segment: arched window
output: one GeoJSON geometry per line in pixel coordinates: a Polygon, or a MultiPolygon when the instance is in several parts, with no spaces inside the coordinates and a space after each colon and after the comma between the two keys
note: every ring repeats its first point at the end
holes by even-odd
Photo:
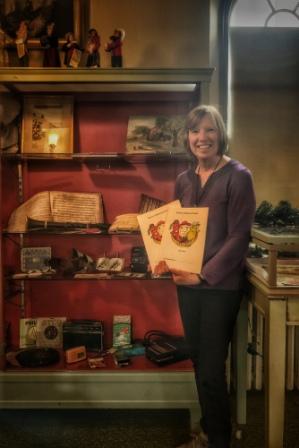
{"type": "Polygon", "coordinates": [[[230,26],[247,27],[253,26],[254,27],[299,27],[299,0],[237,0],[233,7],[230,19],[230,26]]]}
{"type": "Polygon", "coordinates": [[[230,135],[230,148],[232,157],[240,160],[253,171],[258,205],[264,199],[276,204],[281,200],[287,200],[296,204],[298,200],[298,149],[297,135],[299,103],[299,0],[233,0],[228,3],[230,8],[227,21],[227,122],[230,135]]]}

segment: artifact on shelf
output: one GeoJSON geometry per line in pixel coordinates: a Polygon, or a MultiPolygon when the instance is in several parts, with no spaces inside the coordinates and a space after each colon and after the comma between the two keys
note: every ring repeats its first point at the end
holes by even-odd
{"type": "Polygon", "coordinates": [[[113,318],[113,347],[118,347],[125,346],[131,344],[132,329],[131,326],[131,315],[114,315],[113,318]]]}
{"type": "Polygon", "coordinates": [[[76,347],[81,346],[85,346],[87,351],[102,352],[104,347],[104,324],[102,320],[86,319],[73,319],[67,320],[63,323],[63,349],[65,350],[76,347]]]}
{"type": "Polygon", "coordinates": [[[100,55],[99,51],[101,44],[101,40],[99,35],[96,29],[95,28],[91,28],[88,32],[88,36],[86,45],[87,59],[86,63],[86,67],[95,68],[100,67],[100,55]]]}
{"type": "Polygon", "coordinates": [[[49,270],[49,261],[51,258],[51,247],[23,247],[21,250],[21,271],[24,272],[41,271],[41,272],[49,270]]]}
{"type": "MultiPolygon", "coordinates": [[[[260,224],[258,225],[269,227],[274,226],[277,228],[277,232],[279,232],[281,227],[288,226],[299,226],[299,209],[292,207],[291,203],[285,200],[281,200],[275,208],[269,201],[263,200],[259,206],[256,211],[255,219],[255,223],[260,224]]],[[[275,233],[275,230],[272,231],[275,233]]]]}
{"type": "Polygon", "coordinates": [[[55,23],[53,21],[48,23],[46,27],[46,34],[40,37],[40,41],[41,45],[44,50],[43,61],[43,67],[61,67],[61,63],[60,58],[58,47],[59,46],[58,35],[57,35],[55,23]]]}
{"type": "Polygon", "coordinates": [[[143,343],[145,347],[145,354],[148,359],[156,364],[160,366],[166,365],[181,361],[189,358],[190,356],[188,348],[186,344],[185,338],[182,336],[172,335],[168,334],[163,331],[155,330],[151,330],[146,332],[144,336],[143,343]]]}
{"type": "Polygon", "coordinates": [[[131,233],[139,231],[139,225],[137,219],[137,213],[128,213],[126,214],[118,215],[110,226],[108,232],[111,233],[131,233]]]}
{"type": "Polygon", "coordinates": [[[37,320],[36,335],[37,333],[36,342],[37,347],[41,347],[62,348],[63,344],[63,334],[62,330],[63,326],[63,321],[64,323],[67,317],[38,317],[37,320]]]}
{"type": "Polygon", "coordinates": [[[77,68],[79,65],[81,59],[82,53],[82,52],[77,42],[74,38],[74,36],[72,32],[68,32],[65,36],[66,41],[62,47],[62,51],[65,53],[64,58],[64,65],[67,67],[73,68],[77,68]]]}
{"type": "Polygon", "coordinates": [[[105,44],[105,51],[110,53],[111,55],[111,67],[122,67],[123,65],[122,51],[122,47],[125,36],[125,32],[123,29],[117,28],[114,31],[113,35],[110,36],[110,38],[109,42],[105,44]]]}
{"type": "Polygon", "coordinates": [[[28,230],[28,219],[43,221],[45,223],[44,228],[51,227],[51,223],[72,223],[85,224],[86,226],[100,224],[104,222],[102,197],[101,193],[77,193],[58,191],[43,191],[34,195],[12,212],[8,222],[7,231],[13,233],[21,233],[28,230]]]}
{"type": "Polygon", "coordinates": [[[27,44],[28,36],[28,25],[26,21],[25,20],[21,20],[19,24],[19,26],[16,32],[16,38],[15,42],[17,50],[17,54],[19,59],[19,65],[23,67],[27,67],[29,64],[29,56],[27,44]]]}
{"type": "Polygon", "coordinates": [[[54,272],[59,276],[70,278],[74,277],[78,273],[89,273],[95,271],[95,262],[89,255],[85,254],[74,248],[73,247],[71,257],[67,259],[57,257],[53,257],[48,261],[49,265],[54,272]]]}
{"type": "Polygon", "coordinates": [[[49,233],[57,233],[55,232],[64,233],[87,233],[106,234],[110,225],[106,223],[87,224],[85,223],[56,222],[44,221],[28,218],[27,223],[27,228],[28,232],[49,233]]]}
{"type": "Polygon", "coordinates": [[[62,330],[63,322],[67,319],[64,317],[42,317],[32,318],[28,318],[20,319],[20,338],[19,340],[20,348],[33,347],[43,347],[62,348],[63,343],[62,336],[62,330]]]}
{"type": "Polygon", "coordinates": [[[21,107],[21,103],[19,99],[15,96],[10,93],[0,93],[0,148],[1,152],[10,153],[15,153],[19,151],[19,127],[21,107]]]}
{"type": "Polygon", "coordinates": [[[32,368],[44,367],[56,364],[60,361],[60,354],[58,350],[54,348],[50,348],[33,348],[23,349],[6,353],[6,359],[12,366],[32,368]]]}
{"type": "Polygon", "coordinates": [[[19,347],[21,348],[25,348],[36,347],[37,333],[37,319],[35,318],[22,318],[20,319],[19,330],[19,347]]]}
{"type": "Polygon", "coordinates": [[[124,268],[125,261],[124,258],[116,257],[110,257],[112,258],[106,257],[101,257],[96,260],[96,270],[102,272],[112,272],[110,273],[117,272],[122,272],[124,268]]]}
{"type": "Polygon", "coordinates": [[[181,115],[177,115],[173,116],[133,116],[129,117],[126,146],[127,153],[161,153],[165,152],[178,153],[184,152],[184,139],[185,117],[181,115]]]}
{"type": "Polygon", "coordinates": [[[22,127],[22,142],[21,149],[22,153],[31,154],[45,154],[49,155],[64,154],[71,154],[73,151],[73,96],[69,95],[63,95],[59,96],[47,95],[37,96],[27,95],[24,99],[24,105],[22,127]]]}
{"type": "Polygon", "coordinates": [[[142,193],[141,195],[140,202],[138,210],[139,215],[140,214],[145,213],[149,211],[153,210],[165,204],[165,201],[162,200],[157,198],[152,197],[148,195],[142,193]]]}
{"type": "Polygon", "coordinates": [[[148,264],[149,264],[147,255],[146,250],[144,246],[133,246],[131,249],[131,259],[130,266],[131,272],[143,273],[147,273],[148,271],[148,264]]]}
{"type": "Polygon", "coordinates": [[[7,35],[1,24],[0,29],[0,67],[9,67],[9,62],[8,49],[7,51],[8,46],[12,45],[14,38],[11,37],[7,35]]]}

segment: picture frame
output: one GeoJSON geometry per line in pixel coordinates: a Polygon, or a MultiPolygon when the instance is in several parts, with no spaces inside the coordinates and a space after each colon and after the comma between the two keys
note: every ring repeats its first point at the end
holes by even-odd
{"type": "Polygon", "coordinates": [[[73,97],[69,95],[54,96],[48,95],[33,96],[29,95],[24,97],[22,128],[21,152],[32,154],[73,154],[73,97]]]}
{"type": "Polygon", "coordinates": [[[165,116],[157,116],[130,116],[128,123],[126,145],[126,152],[129,153],[184,153],[184,130],[185,118],[183,115],[165,116]]]}
{"type": "Polygon", "coordinates": [[[19,26],[20,20],[25,20],[28,25],[29,34],[27,43],[30,48],[40,47],[40,37],[46,32],[46,24],[50,22],[55,22],[57,32],[60,44],[64,42],[66,33],[72,31],[76,40],[80,42],[82,27],[82,19],[84,10],[88,5],[87,0],[65,0],[61,2],[57,0],[41,0],[34,3],[30,9],[25,1],[23,6],[16,1],[11,1],[8,8],[4,2],[0,2],[0,16],[2,28],[5,34],[13,40],[19,26]]]}

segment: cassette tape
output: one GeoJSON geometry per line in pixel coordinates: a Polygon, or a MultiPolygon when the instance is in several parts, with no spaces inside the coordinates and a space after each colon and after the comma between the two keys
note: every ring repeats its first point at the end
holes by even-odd
{"type": "Polygon", "coordinates": [[[20,321],[20,327],[19,335],[20,333],[19,347],[22,348],[27,348],[36,347],[37,333],[37,319],[33,318],[21,318],[20,321]]]}
{"type": "Polygon", "coordinates": [[[51,318],[37,318],[37,325],[36,329],[37,331],[36,346],[39,347],[62,348],[63,344],[63,323],[67,319],[64,317],[55,317],[51,318]]]}

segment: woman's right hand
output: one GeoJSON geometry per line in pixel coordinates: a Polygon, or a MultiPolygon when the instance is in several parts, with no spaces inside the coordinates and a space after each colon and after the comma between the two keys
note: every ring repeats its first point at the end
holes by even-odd
{"type": "Polygon", "coordinates": [[[168,272],[169,272],[169,268],[167,264],[164,260],[162,260],[155,266],[154,270],[154,274],[157,275],[162,275],[168,272]]]}

